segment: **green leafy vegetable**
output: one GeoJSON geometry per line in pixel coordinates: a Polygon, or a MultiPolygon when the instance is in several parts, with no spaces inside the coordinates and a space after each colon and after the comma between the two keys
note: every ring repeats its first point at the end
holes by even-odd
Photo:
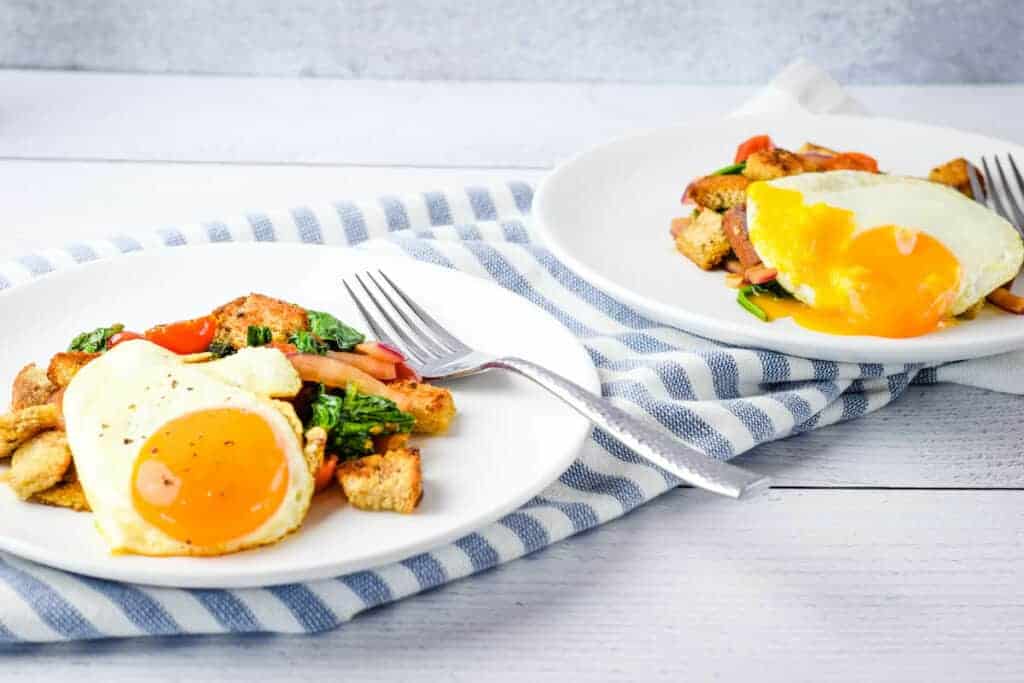
{"type": "Polygon", "coordinates": [[[753,286],[748,286],[740,289],[737,294],[737,302],[740,306],[753,315],[763,321],[767,322],[768,318],[767,313],[748,298],[748,296],[754,294],[753,286]]]}
{"type": "Polygon", "coordinates": [[[768,295],[778,298],[792,298],[792,295],[786,290],[776,281],[772,281],[767,283],[756,285],[750,285],[740,288],[737,294],[737,302],[740,306],[753,315],[763,321],[768,321],[768,315],[762,308],[748,298],[754,295],[768,295]]]}
{"type": "Polygon", "coordinates": [[[210,344],[208,351],[216,358],[222,358],[236,353],[236,349],[228,342],[220,340],[216,340],[210,344]]]}
{"type": "Polygon", "coordinates": [[[262,346],[268,344],[272,341],[272,333],[269,327],[261,326],[254,326],[250,325],[247,329],[247,346],[253,347],[256,346],[262,346]]]}
{"type": "Polygon", "coordinates": [[[733,175],[742,173],[746,167],[746,161],[735,163],[721,168],[711,173],[712,176],[723,175],[733,175]]]}
{"type": "Polygon", "coordinates": [[[107,343],[111,337],[124,329],[122,324],[117,323],[107,327],[100,327],[90,332],[84,332],[76,336],[71,342],[68,348],[69,351],[79,351],[93,353],[101,352],[106,350],[107,343]]]}
{"type": "Polygon", "coordinates": [[[307,310],[311,333],[337,350],[342,351],[352,350],[355,346],[365,341],[365,336],[358,331],[346,325],[328,313],[311,310],[307,310]]]}
{"type": "Polygon", "coordinates": [[[307,427],[320,426],[328,432],[328,450],[339,455],[342,459],[358,457],[371,453],[373,449],[373,437],[393,434],[411,432],[415,417],[400,410],[394,402],[385,398],[360,393],[354,384],[349,384],[343,396],[328,393],[321,385],[319,394],[311,406],[311,416],[307,427]]]}
{"type": "Polygon", "coordinates": [[[310,332],[304,330],[300,330],[289,336],[289,342],[293,344],[300,353],[321,355],[325,355],[329,349],[329,346],[310,332]]]}

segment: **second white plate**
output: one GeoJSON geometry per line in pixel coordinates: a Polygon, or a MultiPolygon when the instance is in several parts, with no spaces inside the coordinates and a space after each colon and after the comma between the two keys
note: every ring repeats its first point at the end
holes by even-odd
{"type": "Polygon", "coordinates": [[[956,130],[876,118],[789,116],[736,118],[710,124],[678,126],[612,142],[589,151],[557,168],[544,182],[533,205],[537,226],[545,242],[557,255],[591,281],[656,319],[729,344],[769,349],[811,358],[856,362],[906,363],[951,361],[1024,348],[1024,319],[988,307],[977,319],[929,335],[908,339],[829,335],[801,328],[789,319],[765,324],[742,310],[735,302],[735,291],[724,286],[721,272],[703,272],[677,253],[668,232],[671,219],[685,213],[678,200],[688,181],[729,162],[738,143],[754,134],[769,133],[780,147],[796,147],[806,141],[873,154],[884,171],[924,177],[933,166],[958,156],[976,159],[985,154],[1012,152],[1022,159],[1024,147],[956,130]]]}

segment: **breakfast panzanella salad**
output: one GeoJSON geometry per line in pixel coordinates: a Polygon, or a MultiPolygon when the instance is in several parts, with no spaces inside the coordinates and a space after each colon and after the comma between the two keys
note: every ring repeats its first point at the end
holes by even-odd
{"type": "Polygon", "coordinates": [[[92,512],[96,525],[112,552],[151,555],[218,555],[276,542],[301,527],[315,493],[337,487],[355,509],[412,513],[423,495],[420,450],[410,444],[411,435],[445,433],[456,412],[450,391],[422,382],[397,349],[371,340],[332,315],[255,293],[235,299],[200,318],[155,326],[140,334],[117,324],[82,332],[44,368],[30,363],[14,378],[11,411],[0,417],[0,459],[10,459],[10,466],[1,476],[21,500],[92,512]]]}
{"type": "Polygon", "coordinates": [[[834,334],[914,338],[974,316],[987,300],[1009,312],[1024,313],[1024,299],[1011,293],[1009,287],[1020,270],[1024,255],[1020,234],[1008,221],[974,200],[968,171],[974,168],[961,157],[933,169],[927,179],[882,174],[874,158],[859,152],[841,152],[808,142],[794,152],[778,147],[768,135],[757,135],[739,145],[732,163],[689,183],[681,199],[689,214],[673,220],[670,231],[678,251],[703,270],[724,269],[726,285],[737,289],[737,304],[764,322],[787,316],[803,327],[834,334]]]}

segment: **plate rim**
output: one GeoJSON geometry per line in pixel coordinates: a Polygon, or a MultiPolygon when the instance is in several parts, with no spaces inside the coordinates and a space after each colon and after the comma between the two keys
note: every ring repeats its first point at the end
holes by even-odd
{"type": "Polygon", "coordinates": [[[1024,324],[1018,333],[989,340],[953,343],[928,335],[907,339],[891,339],[874,337],[831,335],[816,332],[807,340],[779,341],[774,334],[752,333],[751,328],[726,320],[719,320],[650,298],[614,281],[584,263],[556,238],[556,232],[545,218],[545,208],[554,192],[551,188],[560,177],[590,157],[613,147],[672,132],[724,126],[729,123],[766,125],[785,120],[827,121],[859,125],[866,122],[924,129],[931,133],[974,137],[985,143],[1024,150],[1024,145],[972,131],[887,117],[840,114],[821,115],[802,111],[786,114],[755,114],[696,119],[669,126],[646,128],[595,144],[561,162],[542,179],[534,196],[532,213],[533,229],[542,244],[559,259],[583,278],[660,322],[718,342],[745,348],[761,349],[818,360],[857,363],[938,363],[986,357],[1024,348],[1024,324]],[[828,340],[837,336],[850,340],[857,340],[868,346],[866,351],[821,347],[813,340],[828,340]]]}
{"type": "MultiPolygon", "coordinates": [[[[324,562],[293,569],[279,569],[266,572],[195,577],[184,572],[176,577],[165,572],[152,577],[140,576],[147,570],[136,567],[120,569],[101,560],[70,561],[62,556],[56,556],[30,543],[0,535],[0,550],[40,565],[91,577],[146,586],[189,589],[238,589],[276,586],[299,582],[331,579],[358,571],[371,570],[426,552],[443,547],[468,534],[486,527],[519,508],[557,480],[578,456],[592,433],[592,425],[583,417],[570,412],[566,415],[568,431],[577,431],[572,447],[567,447],[561,457],[554,459],[542,478],[544,482],[519,495],[510,498],[487,513],[458,523],[442,533],[437,533],[389,552],[383,551],[365,556],[355,563],[346,561],[324,562]]],[[[170,251],[176,255],[213,249],[245,251],[250,250],[287,250],[319,254],[329,251],[344,252],[369,262],[375,267],[382,262],[431,270],[499,292],[499,296],[512,296],[523,300],[530,310],[561,328],[585,367],[589,368],[588,376],[572,378],[589,390],[600,393],[599,373],[581,341],[552,315],[495,282],[458,270],[418,260],[406,255],[369,252],[342,245],[322,245],[288,242],[223,242],[151,247],[60,267],[0,292],[0,301],[8,301],[10,297],[45,282],[51,282],[84,270],[101,270],[111,264],[139,258],[160,258],[170,251]]],[[[208,558],[165,558],[127,555],[157,566],[162,559],[200,561],[208,558]]],[[[254,554],[261,550],[257,547],[234,555],[254,554]]],[[[81,514],[64,509],[67,514],[81,514]]]]}

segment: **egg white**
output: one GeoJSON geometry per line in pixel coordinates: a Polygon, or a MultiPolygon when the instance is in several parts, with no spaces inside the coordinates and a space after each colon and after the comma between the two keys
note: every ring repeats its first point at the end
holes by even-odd
{"type": "MultiPolygon", "coordinates": [[[[1019,234],[1011,224],[994,212],[947,186],[916,178],[851,171],[833,171],[790,176],[765,182],[774,187],[798,191],[807,205],[821,203],[853,212],[855,226],[854,235],[869,229],[885,225],[894,225],[928,234],[944,245],[960,261],[961,277],[951,313],[958,315],[1018,274],[1024,261],[1024,245],[1019,234]]],[[[797,279],[776,265],[777,256],[787,245],[773,245],[757,238],[758,205],[748,198],[747,213],[752,244],[766,266],[778,269],[778,281],[799,299],[814,306],[814,291],[806,286],[799,286],[797,279]]]]}
{"type": "MultiPolygon", "coordinates": [[[[76,470],[98,529],[113,552],[153,555],[219,555],[274,542],[302,525],[313,495],[313,479],[304,457],[301,442],[286,418],[269,398],[224,381],[221,370],[209,373],[199,365],[183,364],[176,355],[144,340],[124,342],[82,368],[67,387],[63,400],[63,415],[76,470]],[[288,489],[278,509],[260,527],[239,538],[211,546],[190,545],[176,539],[148,523],[134,508],[132,497],[132,476],[141,445],[163,424],[188,412],[219,407],[234,407],[257,413],[272,427],[285,453],[289,469],[288,489]]],[[[251,368],[243,372],[245,354],[235,360],[240,383],[253,382],[252,378],[266,377],[268,371],[251,368]]],[[[249,354],[251,360],[277,361],[269,356],[249,354]]],[[[279,358],[290,367],[281,353],[269,349],[265,352],[279,358]]],[[[284,371],[278,364],[277,376],[284,371]]]]}

